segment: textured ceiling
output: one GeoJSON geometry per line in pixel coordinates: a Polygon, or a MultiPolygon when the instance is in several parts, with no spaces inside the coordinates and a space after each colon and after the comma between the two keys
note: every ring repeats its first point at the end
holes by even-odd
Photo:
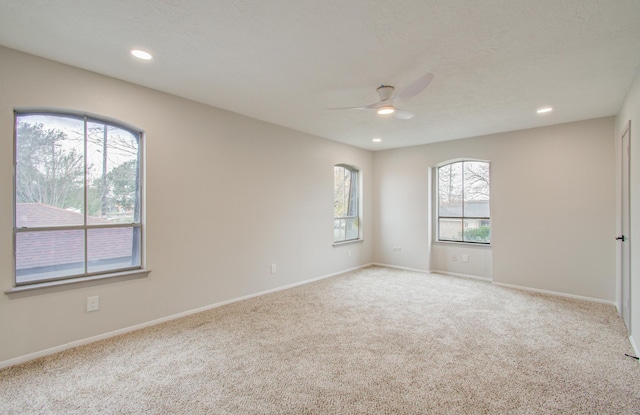
{"type": "Polygon", "coordinates": [[[408,146],[617,114],[629,86],[640,69],[640,1],[636,0],[393,0],[199,0],[1,0],[0,5],[0,44],[5,46],[330,139],[373,150],[408,146]],[[427,72],[435,74],[432,84],[421,94],[395,104],[417,115],[409,121],[377,116],[373,111],[331,110],[327,108],[366,105],[377,101],[376,87],[383,83],[400,89],[427,72]],[[156,55],[152,62],[138,62],[127,53],[136,46],[156,55]],[[534,110],[549,105],[556,110],[541,117],[534,110]],[[372,143],[374,137],[382,138],[382,143],[372,143]]]}

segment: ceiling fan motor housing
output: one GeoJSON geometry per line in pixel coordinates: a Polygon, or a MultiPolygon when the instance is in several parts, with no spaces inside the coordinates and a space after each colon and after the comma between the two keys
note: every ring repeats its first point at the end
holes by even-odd
{"type": "Polygon", "coordinates": [[[390,99],[394,91],[394,87],[393,86],[381,85],[381,86],[377,88],[377,91],[382,102],[390,99]]]}

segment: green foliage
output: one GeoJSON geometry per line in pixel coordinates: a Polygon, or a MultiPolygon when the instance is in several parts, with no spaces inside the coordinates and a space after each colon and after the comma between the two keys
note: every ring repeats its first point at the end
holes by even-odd
{"type": "Polygon", "coordinates": [[[61,208],[70,208],[81,209],[83,201],[83,189],[84,167],[83,156],[74,147],[64,132],[52,129],[45,130],[43,124],[33,124],[21,122],[18,126],[16,184],[16,202],[21,203],[40,203],[61,208]]]}
{"type": "Polygon", "coordinates": [[[481,227],[469,229],[464,231],[464,241],[481,242],[490,242],[490,226],[479,226],[481,227]]]}
{"type": "MultiPolygon", "coordinates": [[[[40,123],[19,122],[17,132],[16,203],[38,203],[63,209],[84,210],[85,176],[84,139],[82,136],[70,138],[65,132],[54,128],[46,129],[44,124],[40,123]]],[[[110,170],[103,176],[103,171],[98,171],[98,177],[89,175],[87,190],[87,214],[91,216],[122,220],[133,221],[136,204],[138,175],[137,148],[117,137],[113,137],[110,146],[110,170]],[[128,157],[117,157],[127,152],[128,157]]],[[[91,163],[97,162],[89,156],[86,167],[93,172],[97,171],[91,163]]]]}
{"type": "Polygon", "coordinates": [[[123,163],[107,174],[107,179],[111,186],[110,190],[111,190],[112,201],[121,209],[128,211],[132,211],[134,209],[136,189],[136,181],[137,160],[130,160],[123,163]]]}
{"type": "MultiPolygon", "coordinates": [[[[94,216],[108,216],[117,215],[121,212],[133,212],[135,208],[137,190],[136,186],[137,178],[137,160],[133,159],[125,162],[114,168],[106,175],[106,181],[101,177],[95,178],[88,189],[89,215],[94,216]],[[103,182],[106,186],[103,190],[103,182]]],[[[133,220],[132,216],[129,220],[133,220]]]]}

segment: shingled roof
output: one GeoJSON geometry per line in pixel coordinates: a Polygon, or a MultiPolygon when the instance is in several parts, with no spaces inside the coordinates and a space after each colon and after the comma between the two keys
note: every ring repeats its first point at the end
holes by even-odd
{"type": "MultiPolygon", "coordinates": [[[[84,230],[80,229],[75,230],[60,230],[25,232],[19,232],[16,236],[16,269],[20,271],[44,267],[78,264],[84,263],[84,230]]],[[[133,228],[112,228],[92,229],[88,230],[88,239],[87,244],[89,261],[107,260],[130,257],[132,252],[133,228]]],[[[83,214],[77,212],[37,203],[16,203],[16,219],[18,228],[25,228],[79,225],[83,225],[83,214]]],[[[110,223],[105,218],[89,217],[87,221],[91,224],[110,223]]]]}

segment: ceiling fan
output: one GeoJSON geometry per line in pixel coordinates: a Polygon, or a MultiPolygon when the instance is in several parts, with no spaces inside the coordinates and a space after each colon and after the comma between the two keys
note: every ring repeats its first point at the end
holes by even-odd
{"type": "Polygon", "coordinates": [[[394,101],[398,100],[402,100],[413,97],[423,91],[429,85],[433,78],[433,73],[428,73],[415,80],[396,95],[394,95],[395,90],[394,86],[382,85],[376,89],[381,101],[369,105],[363,106],[340,108],[333,108],[336,109],[375,110],[380,115],[389,115],[393,114],[397,119],[409,119],[415,116],[413,113],[398,109],[394,105],[394,101]]]}

